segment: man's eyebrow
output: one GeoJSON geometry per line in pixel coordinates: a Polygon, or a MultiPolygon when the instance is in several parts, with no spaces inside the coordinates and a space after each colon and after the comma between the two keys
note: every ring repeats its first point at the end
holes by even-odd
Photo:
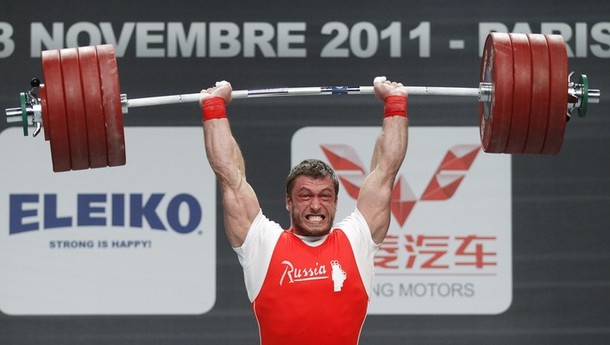
{"type": "MultiPolygon", "coordinates": [[[[300,192],[305,191],[314,193],[313,192],[313,190],[307,187],[304,186],[296,190],[296,192],[300,192]]],[[[326,192],[331,191],[329,192],[334,192],[334,189],[330,187],[327,187],[319,191],[320,193],[322,192],[326,192]]]]}

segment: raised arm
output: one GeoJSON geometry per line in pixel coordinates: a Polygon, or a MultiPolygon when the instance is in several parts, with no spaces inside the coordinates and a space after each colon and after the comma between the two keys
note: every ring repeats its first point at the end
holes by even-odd
{"type": "Polygon", "coordinates": [[[242,246],[249,228],[260,209],[260,205],[253,189],[246,180],[245,165],[241,151],[231,131],[228,119],[226,117],[226,105],[230,104],[232,88],[228,82],[220,82],[213,88],[201,91],[202,95],[201,105],[204,118],[204,138],[206,154],[211,167],[215,173],[221,190],[223,203],[225,233],[232,247],[242,246]]]}
{"type": "Polygon", "coordinates": [[[407,94],[400,83],[387,81],[384,77],[377,77],[374,82],[374,86],[376,97],[385,103],[384,115],[381,132],[376,141],[371,163],[371,172],[366,178],[360,190],[357,206],[369,225],[373,240],[377,243],[381,243],[384,239],[389,228],[391,212],[391,195],[396,176],[406,154],[408,139],[408,120],[406,116],[407,102],[407,94]]]}

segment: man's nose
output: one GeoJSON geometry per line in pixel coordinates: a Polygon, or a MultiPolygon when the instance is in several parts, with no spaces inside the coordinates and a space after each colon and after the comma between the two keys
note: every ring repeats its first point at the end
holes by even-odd
{"type": "Polygon", "coordinates": [[[313,197],[311,202],[310,207],[314,210],[319,210],[321,207],[321,203],[319,198],[317,197],[313,197]]]}

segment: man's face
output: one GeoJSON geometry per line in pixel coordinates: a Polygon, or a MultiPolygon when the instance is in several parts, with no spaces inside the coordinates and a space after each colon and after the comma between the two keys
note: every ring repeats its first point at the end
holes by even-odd
{"type": "Polygon", "coordinates": [[[296,178],[291,194],[286,196],[286,208],[290,213],[292,230],[296,235],[313,236],[320,236],[328,234],[333,224],[337,206],[337,197],[332,179],[328,177],[315,179],[307,176],[300,176],[296,178]]]}

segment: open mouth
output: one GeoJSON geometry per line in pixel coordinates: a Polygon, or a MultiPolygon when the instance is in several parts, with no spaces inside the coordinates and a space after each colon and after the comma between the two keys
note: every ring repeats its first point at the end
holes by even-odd
{"type": "Polygon", "coordinates": [[[305,217],[308,221],[313,222],[321,222],[325,220],[325,216],[321,215],[308,215],[305,217]]]}

